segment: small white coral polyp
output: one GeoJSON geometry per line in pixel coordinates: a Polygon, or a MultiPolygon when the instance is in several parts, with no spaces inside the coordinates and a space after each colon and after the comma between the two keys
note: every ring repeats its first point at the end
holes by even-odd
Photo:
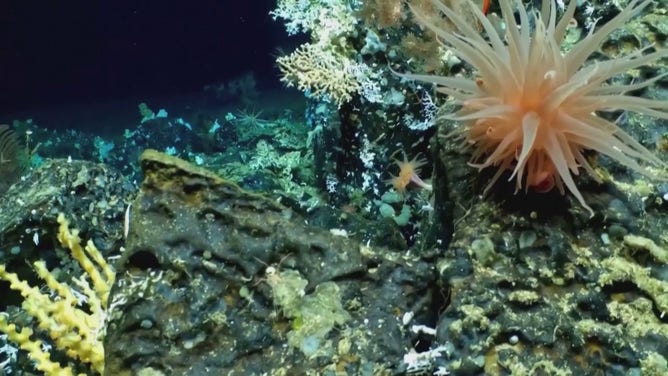
{"type": "Polygon", "coordinates": [[[505,27],[504,35],[499,35],[494,26],[473,3],[467,3],[484,33],[462,15],[439,0],[432,0],[434,8],[454,26],[447,29],[432,22],[432,17],[413,7],[413,14],[422,24],[434,32],[441,43],[453,53],[475,69],[476,78],[408,74],[403,77],[437,84],[439,91],[453,97],[462,108],[450,118],[465,123],[462,132],[473,151],[471,164],[480,169],[493,166],[498,168],[486,190],[490,188],[506,170],[512,171],[510,179],[515,179],[516,192],[531,187],[539,191],[547,191],[556,186],[562,194],[568,189],[580,203],[593,214],[576,185],[573,177],[582,167],[596,182],[601,180],[583,154],[586,149],[604,154],[631,169],[647,176],[657,177],[640,163],[664,167],[664,163],[615,124],[596,115],[596,111],[625,110],[665,119],[668,115],[668,101],[654,100],[625,94],[630,91],[648,87],[667,75],[625,85],[610,85],[606,82],[612,77],[668,56],[668,49],[652,51],[653,47],[648,46],[616,59],[588,62],[588,58],[596,51],[609,35],[647,7],[652,0],[634,0],[617,15],[578,42],[567,52],[562,52],[562,43],[576,8],[576,1],[572,0],[561,18],[557,21],[557,6],[553,0],[543,0],[541,12],[532,13],[533,22],[521,1],[499,0],[505,27]],[[519,15],[519,24],[514,17],[513,2],[519,15]]]}

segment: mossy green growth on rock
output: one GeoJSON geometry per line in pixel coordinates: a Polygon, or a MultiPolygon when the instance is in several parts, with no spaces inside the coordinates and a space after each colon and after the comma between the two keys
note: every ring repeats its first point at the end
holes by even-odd
{"type": "Polygon", "coordinates": [[[621,257],[613,256],[602,261],[601,264],[604,268],[604,272],[599,277],[598,283],[602,286],[607,286],[617,282],[629,281],[652,298],[662,316],[668,312],[668,282],[653,277],[648,269],[644,268],[621,257]]]}
{"type": "Polygon", "coordinates": [[[332,348],[331,343],[325,341],[326,336],[335,326],[344,324],[350,317],[342,305],[339,287],[333,282],[326,282],[319,284],[311,294],[305,295],[305,289],[308,283],[297,271],[291,270],[279,272],[271,268],[268,274],[267,281],[271,288],[275,304],[280,307],[284,316],[292,320],[292,330],[287,334],[289,345],[300,350],[307,357],[330,352],[332,348]]]}

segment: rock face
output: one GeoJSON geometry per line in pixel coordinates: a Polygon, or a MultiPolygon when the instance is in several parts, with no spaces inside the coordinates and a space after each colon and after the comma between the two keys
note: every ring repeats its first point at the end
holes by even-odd
{"type": "Polygon", "coordinates": [[[586,375],[601,374],[620,375],[641,374],[660,375],[668,372],[665,355],[668,351],[668,250],[658,244],[665,244],[668,221],[668,205],[659,186],[623,175],[599,185],[581,178],[580,183],[585,184],[586,198],[597,211],[593,219],[567,195],[562,197],[558,192],[514,194],[502,178],[486,198],[476,195],[488,181],[488,170],[481,173],[465,165],[468,156],[458,140],[445,136],[452,131],[444,124],[440,136],[434,139],[433,147],[444,169],[436,171],[434,184],[443,200],[437,202],[436,213],[449,206],[454,230],[448,249],[436,261],[442,285],[449,287],[451,300],[439,318],[436,343],[450,343],[448,369],[455,375],[586,375]]]}
{"type": "Polygon", "coordinates": [[[0,252],[0,262],[12,268],[23,269],[34,261],[41,259],[50,263],[59,258],[53,250],[58,247],[54,232],[57,227],[56,219],[59,213],[65,213],[71,220],[72,226],[80,229],[83,237],[92,238],[105,255],[121,240],[122,214],[126,204],[134,194],[135,188],[123,176],[119,171],[107,165],[78,160],[53,159],[47,161],[37,169],[29,172],[0,197],[0,237],[2,245],[0,252]]]}
{"type": "Polygon", "coordinates": [[[439,136],[432,146],[444,169],[437,170],[434,224],[425,235],[436,245],[402,251],[382,249],[341,230],[316,228],[290,210],[265,197],[245,191],[207,171],[154,151],[144,152],[141,161],[145,179],[130,212],[128,242],[117,267],[117,283],[112,293],[105,347],[107,375],[161,374],[170,375],[276,375],[344,373],[351,375],[412,374],[419,371],[472,375],[539,374],[595,374],[603,369],[612,374],[666,374],[668,290],[666,279],[667,251],[661,246],[668,215],[657,194],[613,179],[603,185],[589,185],[587,197],[599,213],[592,219],[579,205],[569,205],[570,196],[539,194],[516,196],[499,188],[483,200],[475,195],[486,176],[464,166],[467,157],[454,140],[439,136]],[[452,234],[437,229],[452,228],[452,234]]]}
{"type": "MultiPolygon", "coordinates": [[[[587,197],[598,214],[592,218],[568,196],[553,194],[514,195],[498,187],[484,200],[475,195],[488,180],[466,165],[467,156],[454,139],[436,137],[432,147],[439,160],[435,176],[435,211],[421,241],[409,250],[381,248],[377,224],[360,221],[347,229],[316,227],[313,223],[337,223],[320,214],[305,219],[270,198],[247,192],[209,172],[152,150],[144,153],[141,160],[145,180],[136,196],[121,175],[104,165],[78,161],[51,160],[11,188],[0,204],[0,229],[4,243],[3,262],[23,279],[37,281],[25,261],[41,259],[60,267],[63,279],[82,273],[68,262],[54,242],[52,219],[60,212],[69,213],[84,238],[92,238],[117,267],[117,281],[112,291],[105,339],[106,375],[285,375],[343,373],[351,375],[380,375],[446,372],[459,375],[552,374],[633,374],[666,375],[668,346],[668,251],[665,246],[668,212],[662,191],[642,181],[614,180],[586,187],[587,197]],[[117,260],[126,200],[135,197],[127,218],[129,234],[117,260]]],[[[18,308],[21,298],[3,286],[3,301],[14,322],[31,326],[31,320],[18,308]]],[[[31,360],[22,352],[12,369],[32,370],[31,360]]]]}
{"type": "Polygon", "coordinates": [[[353,375],[391,368],[411,346],[412,335],[407,335],[398,316],[413,309],[421,310],[430,299],[434,272],[426,263],[418,262],[410,265],[396,254],[360,244],[340,232],[311,227],[288,209],[260,195],[249,193],[209,172],[172,157],[150,150],[140,157],[145,179],[130,212],[128,242],[117,267],[117,283],[110,298],[111,312],[105,343],[107,375],[128,375],[143,371],[177,375],[220,375],[301,374],[307,370],[349,370],[353,375]]]}

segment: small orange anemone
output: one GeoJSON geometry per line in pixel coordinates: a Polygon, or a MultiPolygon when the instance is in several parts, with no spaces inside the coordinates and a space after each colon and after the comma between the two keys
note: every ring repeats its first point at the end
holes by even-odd
{"type": "Polygon", "coordinates": [[[432,190],[432,186],[421,179],[418,174],[420,173],[420,167],[424,166],[427,162],[426,160],[417,156],[411,160],[408,160],[406,154],[404,153],[403,161],[395,159],[395,163],[398,165],[400,170],[398,176],[394,176],[386,181],[393,186],[396,191],[403,194],[406,190],[408,186],[412,184],[420,188],[426,189],[430,191],[432,190]]]}

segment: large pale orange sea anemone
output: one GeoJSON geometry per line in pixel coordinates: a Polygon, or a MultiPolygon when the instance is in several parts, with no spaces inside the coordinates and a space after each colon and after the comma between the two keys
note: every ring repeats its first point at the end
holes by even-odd
{"type": "Polygon", "coordinates": [[[651,86],[667,74],[624,85],[611,85],[607,82],[612,77],[668,56],[668,50],[648,46],[614,59],[601,61],[588,59],[612,33],[646,8],[652,2],[634,0],[614,17],[588,34],[566,52],[562,51],[562,43],[573,18],[577,1],[572,0],[561,17],[557,20],[557,6],[553,0],[542,0],[542,10],[530,13],[520,1],[499,0],[505,30],[502,34],[469,0],[471,10],[482,29],[439,0],[432,0],[434,8],[452,24],[450,28],[432,22],[435,18],[414,7],[413,12],[420,23],[434,32],[441,43],[455,55],[473,67],[475,76],[471,78],[410,74],[403,77],[437,84],[439,91],[453,97],[462,108],[450,118],[463,123],[462,132],[472,150],[472,165],[479,168],[494,167],[498,169],[488,185],[487,191],[505,171],[511,171],[510,180],[514,179],[517,191],[532,189],[546,191],[555,187],[563,194],[566,189],[592,214],[573,178],[582,169],[597,181],[601,180],[585,156],[586,149],[606,155],[632,170],[651,177],[658,177],[645,166],[665,168],[666,164],[612,122],[598,116],[595,112],[618,110],[631,111],[664,119],[668,119],[668,101],[639,97],[626,93],[651,86]],[[519,22],[515,20],[514,11],[518,14],[519,22]]]}

